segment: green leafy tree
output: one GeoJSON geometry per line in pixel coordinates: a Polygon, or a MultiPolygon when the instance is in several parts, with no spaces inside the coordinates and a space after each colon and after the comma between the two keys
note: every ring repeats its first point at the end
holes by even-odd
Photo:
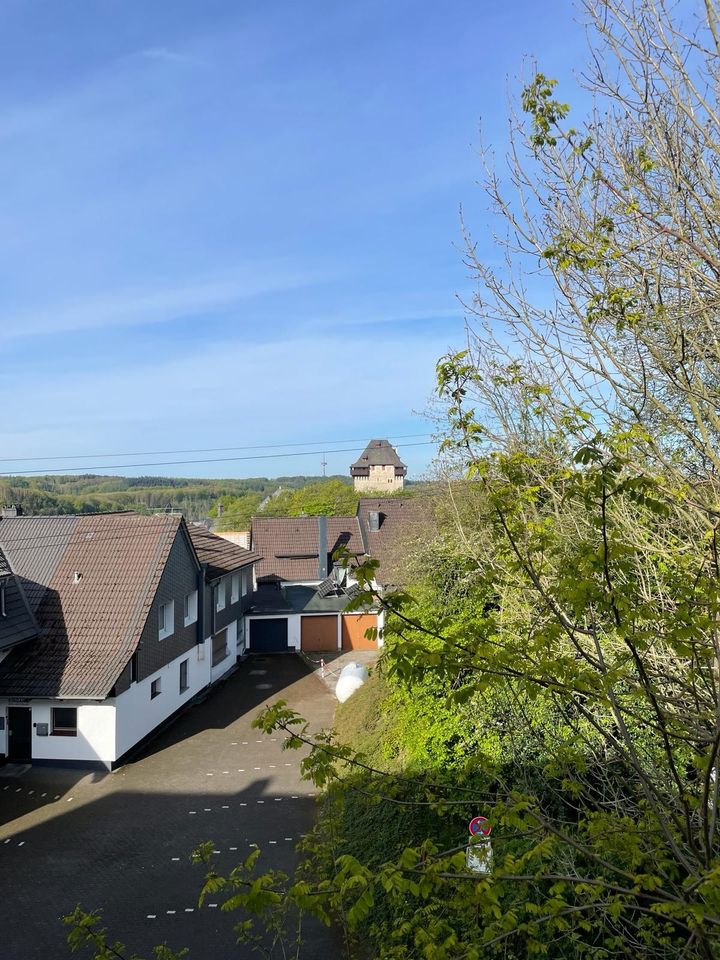
{"type": "Polygon", "coordinates": [[[295,516],[306,515],[347,516],[355,514],[359,496],[354,490],[351,484],[339,478],[330,478],[307,485],[296,491],[284,491],[278,496],[271,499],[263,511],[266,516],[295,516]]]}

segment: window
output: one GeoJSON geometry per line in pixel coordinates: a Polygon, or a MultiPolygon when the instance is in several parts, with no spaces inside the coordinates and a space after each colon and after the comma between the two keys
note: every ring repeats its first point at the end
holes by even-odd
{"type": "Polygon", "coordinates": [[[226,585],[225,580],[220,580],[216,587],[216,611],[219,612],[225,608],[226,602],[226,585]]]}
{"type": "Polygon", "coordinates": [[[160,695],[161,691],[161,679],[157,678],[151,682],[151,688],[150,695],[151,699],[154,699],[160,695]]]}
{"type": "Polygon", "coordinates": [[[188,674],[189,660],[188,659],[181,661],[180,665],[179,688],[181,694],[189,688],[188,674]]]}
{"type": "Polygon", "coordinates": [[[198,615],[198,594],[196,590],[184,596],[184,626],[186,627],[196,622],[198,615]]]}
{"type": "Polygon", "coordinates": [[[0,616],[6,617],[6,601],[5,582],[0,583],[0,616]]]}
{"type": "Polygon", "coordinates": [[[52,708],[52,734],[60,736],[77,736],[77,708],[59,707],[57,708],[52,708]]]}
{"type": "Polygon", "coordinates": [[[233,574],[231,580],[231,603],[235,603],[239,600],[240,594],[240,574],[233,574]]]}
{"type": "Polygon", "coordinates": [[[216,665],[226,658],[228,654],[227,643],[227,630],[221,630],[212,637],[212,649],[213,653],[212,658],[212,666],[216,665]]]}
{"type": "Polygon", "coordinates": [[[160,640],[164,639],[169,636],[174,632],[174,601],[170,601],[159,606],[158,620],[159,636],[160,640]]]}
{"type": "Polygon", "coordinates": [[[244,572],[242,575],[242,595],[243,597],[247,595],[249,591],[248,592],[248,587],[249,579],[248,574],[244,572]]]}

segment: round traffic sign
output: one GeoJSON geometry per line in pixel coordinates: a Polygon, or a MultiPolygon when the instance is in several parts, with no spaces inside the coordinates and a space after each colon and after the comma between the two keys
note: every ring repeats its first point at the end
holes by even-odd
{"type": "Polygon", "coordinates": [[[477,816],[469,822],[469,833],[473,836],[489,836],[492,828],[487,818],[481,816],[477,816]]]}

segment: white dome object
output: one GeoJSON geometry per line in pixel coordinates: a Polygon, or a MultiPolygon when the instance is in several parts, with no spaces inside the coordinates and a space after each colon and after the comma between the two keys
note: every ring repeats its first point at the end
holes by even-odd
{"type": "Polygon", "coordinates": [[[367,681],[369,675],[367,668],[359,664],[349,664],[342,670],[336,685],[335,691],[336,697],[340,703],[343,703],[367,681]]]}
{"type": "Polygon", "coordinates": [[[366,667],[357,662],[350,662],[343,667],[340,673],[341,677],[345,675],[357,675],[362,676],[364,680],[367,680],[369,675],[366,667]]]}

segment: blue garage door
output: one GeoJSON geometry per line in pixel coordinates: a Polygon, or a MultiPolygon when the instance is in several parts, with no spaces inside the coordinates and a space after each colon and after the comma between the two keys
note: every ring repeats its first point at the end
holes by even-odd
{"type": "Polygon", "coordinates": [[[288,623],[287,618],[264,618],[250,620],[250,641],[249,650],[254,653],[285,652],[289,651],[288,642],[288,623]]]}

